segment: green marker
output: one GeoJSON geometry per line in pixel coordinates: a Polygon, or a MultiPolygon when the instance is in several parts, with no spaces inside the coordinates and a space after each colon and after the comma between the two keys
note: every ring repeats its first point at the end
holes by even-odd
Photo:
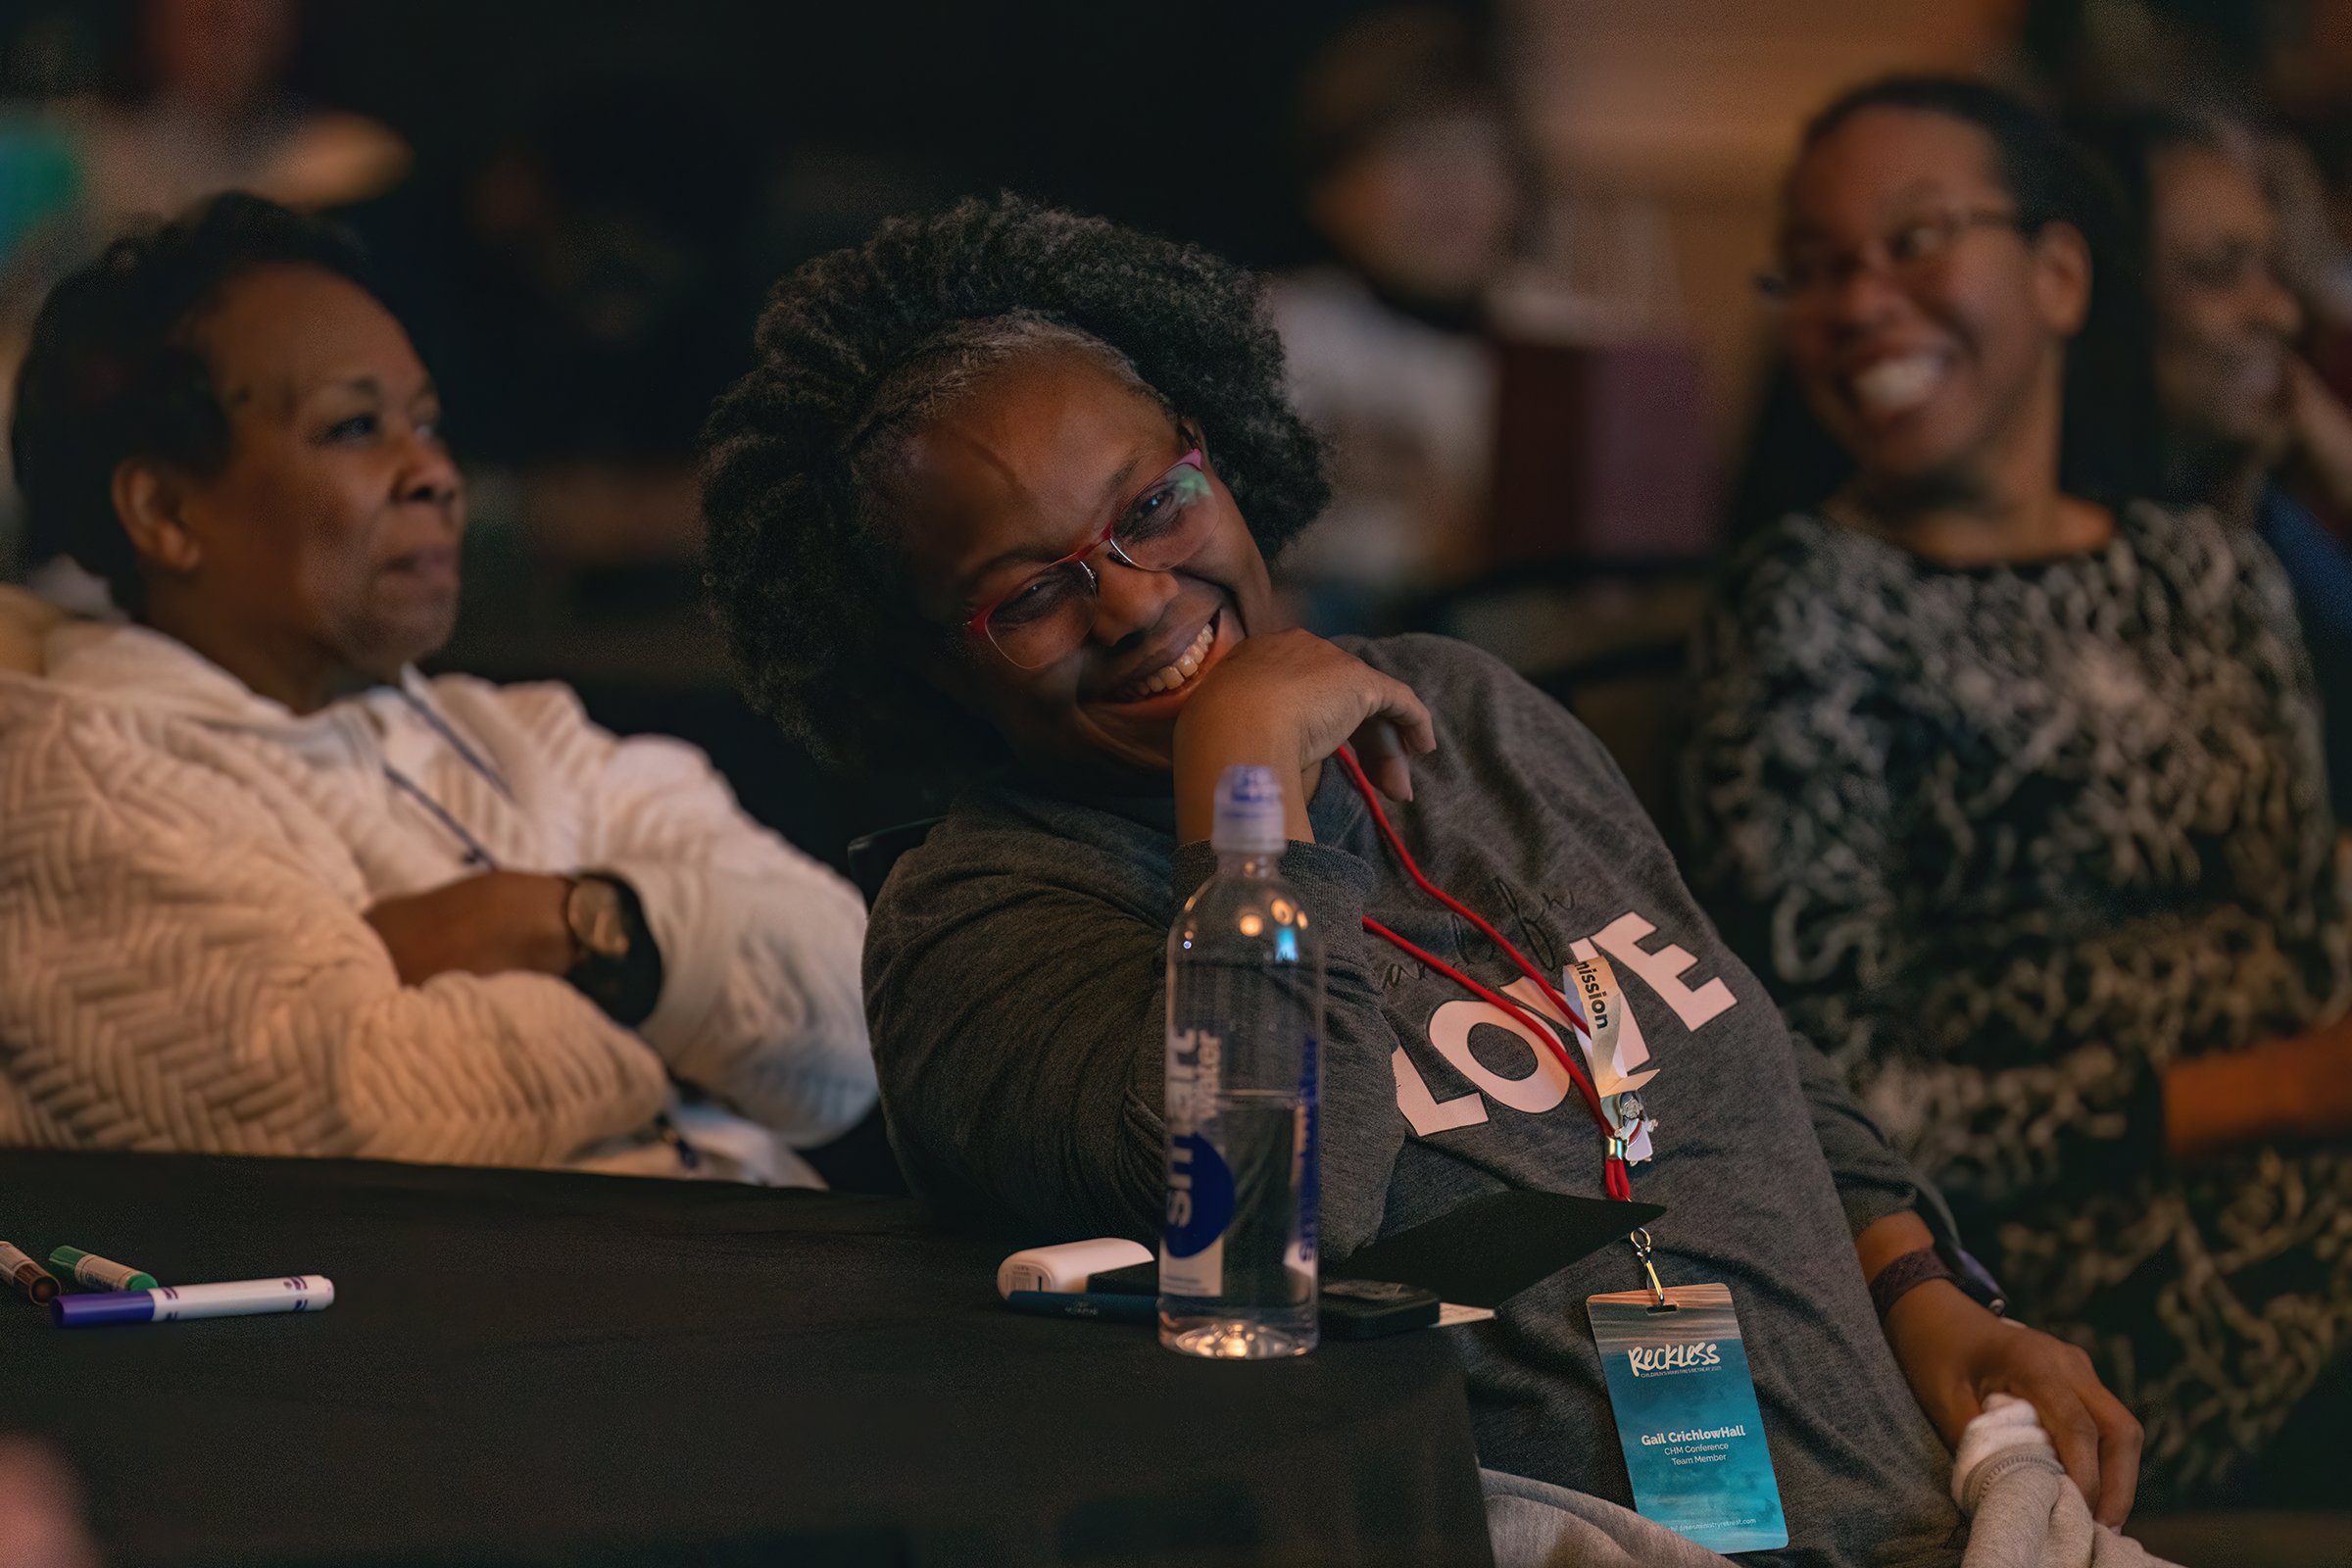
{"type": "Polygon", "coordinates": [[[62,1269],[69,1270],[77,1281],[93,1289],[109,1291],[143,1291],[157,1288],[157,1281],[151,1275],[74,1248],[61,1246],[53,1250],[49,1262],[62,1269]]]}

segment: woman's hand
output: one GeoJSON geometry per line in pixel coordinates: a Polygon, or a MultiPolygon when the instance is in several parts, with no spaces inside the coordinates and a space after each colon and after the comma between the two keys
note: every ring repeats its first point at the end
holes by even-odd
{"type": "Polygon", "coordinates": [[[1312,841],[1305,806],[1324,760],[1351,741],[1371,780],[1393,800],[1411,800],[1409,759],[1435,750],[1430,714],[1410,688],[1325,640],[1298,629],[1247,638],[1208,672],[1178,717],[1175,732],[1175,783],[1180,843],[1209,837],[1215,787],[1227,766],[1239,763],[1273,767],[1284,786],[1288,837],[1312,841]]]}
{"type": "Polygon", "coordinates": [[[454,971],[487,974],[523,970],[562,976],[573,964],[573,941],[565,911],[571,882],[564,877],[490,870],[418,895],[382,899],[364,914],[385,943],[404,985],[416,986],[440,973],[454,971]]]}
{"type": "MultiPolygon", "coordinates": [[[[1935,1279],[1904,1292],[1886,1315],[1885,1334],[1921,1406],[1947,1445],[1957,1449],[1963,1431],[1992,1393],[2011,1394],[2032,1402],[2064,1466],[2100,1523],[2119,1528],[2130,1511],[2135,1492],[2143,1431],[2137,1421],[2099,1382],[2086,1354],[2072,1345],[1998,1318],[1947,1280],[1935,1279]]],[[[1882,1217],[1857,1238],[1856,1249],[1866,1281],[1899,1256],[1933,1246],[1933,1235],[1915,1211],[1882,1217]]]]}
{"type": "Polygon", "coordinates": [[[1946,1280],[1937,1279],[1906,1291],[1888,1313],[1885,1331],[1917,1399],[1945,1442],[1956,1448],[1964,1429],[1993,1393],[2011,1394],[2032,1403],[2065,1469],[2102,1525],[2119,1528],[2132,1511],[2143,1436],[2139,1422],[2100,1383],[2085,1352],[2049,1335],[1998,1318],[1946,1280]]]}

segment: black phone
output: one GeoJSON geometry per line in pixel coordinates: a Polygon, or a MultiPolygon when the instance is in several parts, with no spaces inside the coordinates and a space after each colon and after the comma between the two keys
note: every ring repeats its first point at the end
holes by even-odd
{"type": "Polygon", "coordinates": [[[1324,1336],[1337,1339],[1370,1339],[1436,1325],[1441,1315],[1441,1300],[1435,1292],[1416,1286],[1391,1282],[1354,1279],[1328,1279],[1321,1283],[1319,1318],[1324,1336]]]}

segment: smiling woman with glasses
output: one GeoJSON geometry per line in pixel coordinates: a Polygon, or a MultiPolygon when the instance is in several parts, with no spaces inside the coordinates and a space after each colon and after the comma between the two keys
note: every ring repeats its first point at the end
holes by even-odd
{"type": "MultiPolygon", "coordinates": [[[[1968,1272],[1943,1212],[1713,934],[1607,754],[1565,710],[1478,652],[1438,637],[1322,640],[1281,622],[1266,563],[1327,501],[1317,441],[1284,401],[1284,364],[1255,278],[1195,250],[1008,198],[885,225],[865,247],[814,261],[778,286],[758,333],[762,363],[719,403],[709,431],[706,501],[717,603],[753,694],[836,760],[959,789],[948,817],[901,859],[875,902],[863,973],[892,1143],[922,1192],[1055,1239],[1155,1235],[1162,1204],[1167,935],[1180,905],[1210,873],[1211,791],[1229,763],[1271,767],[1285,796],[1284,876],[1328,945],[1319,1231],[1328,1257],[1511,1187],[1596,1197],[1623,1187],[1556,1037],[1471,987],[1555,1006],[1534,979],[1590,957],[1618,965],[1621,1027],[1647,1042],[1641,1097],[1665,1131],[1630,1176],[1636,1197],[1669,1205],[1649,1233],[1664,1282],[1729,1284],[1751,1343],[1790,1541],[1822,1564],[1957,1562],[1944,1445],[1995,1387],[2028,1395],[2109,1517],[2129,1507],[2132,1423],[2066,1346],[2005,1327],[1952,1278],[1968,1272]],[[1879,1318],[1871,1278],[1917,1282],[1879,1318]],[[1423,888],[1445,888],[1486,924],[1475,929],[1423,888]]],[[[1582,1300],[1641,1283],[1633,1251],[1621,1245],[1578,1261],[1459,1336],[1482,1455],[1518,1504],[1561,1487],[1631,1502],[1582,1300]]]]}
{"type": "MultiPolygon", "coordinates": [[[[992,599],[966,623],[966,630],[984,639],[1016,667],[1032,670],[1058,661],[1084,642],[1095,617],[1102,580],[1089,559],[1102,553],[1133,570],[1171,572],[1198,548],[1216,505],[1200,449],[1196,445],[1173,466],[1117,513],[1113,521],[1064,558],[1020,575],[1015,584],[992,599]]],[[[1173,668],[1179,677],[1190,677],[1206,647],[1188,649],[1173,668]]]]}
{"type": "Polygon", "coordinates": [[[2328,1023],[2348,992],[2312,674],[2279,565],[2256,539],[2206,511],[2150,504],[2159,446],[2146,339],[2099,338],[2101,326],[2146,318],[2145,296],[2094,171],[2032,109],[1985,83],[1895,78],[1851,92],[1812,121],[1785,188],[1773,294],[1787,361],[1853,468],[1840,489],[1764,529],[1730,564],[1698,643],[1698,719],[1686,772],[1696,883],[1731,944],[1765,977],[1791,1023],[1846,1067],[1855,1093],[1952,1196],[1970,1239],[1993,1256],[2018,1313],[2087,1349],[2147,1421],[2151,1476],[2172,1499],[2259,1496],[2266,1453],[2326,1445],[2281,1429],[2352,1334],[2352,1255],[2331,1240],[2352,1217],[2352,1026],[2328,1023]]]}
{"type": "Polygon", "coordinates": [[[1899,286],[1915,288],[1930,284],[1959,242],[1973,231],[2001,230],[2032,235],[2041,225],[2012,210],[1989,208],[1912,212],[1886,224],[1883,233],[1854,246],[1836,246],[1811,233],[1795,232],[1784,237],[1782,264],[1757,275],[1758,290],[1769,300],[1801,308],[1815,308],[1834,298],[1848,280],[1865,271],[1893,279],[1899,286]]]}

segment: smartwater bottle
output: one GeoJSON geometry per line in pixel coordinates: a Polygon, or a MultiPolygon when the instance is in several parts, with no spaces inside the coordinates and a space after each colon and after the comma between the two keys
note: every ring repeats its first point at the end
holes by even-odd
{"type": "Polygon", "coordinates": [[[1318,1343],[1317,1254],[1319,1047],[1325,1005],[1321,936],[1276,869],[1286,843],[1284,805],[1271,768],[1229,767],[1216,791],[1212,840],[1219,869],[1190,899],[1171,931],[1168,954],[1166,1062],[1166,1200],[1159,1266],[1158,1312],[1162,1344],[1183,1353],[1224,1358],[1263,1358],[1304,1353],[1318,1343]]]}

